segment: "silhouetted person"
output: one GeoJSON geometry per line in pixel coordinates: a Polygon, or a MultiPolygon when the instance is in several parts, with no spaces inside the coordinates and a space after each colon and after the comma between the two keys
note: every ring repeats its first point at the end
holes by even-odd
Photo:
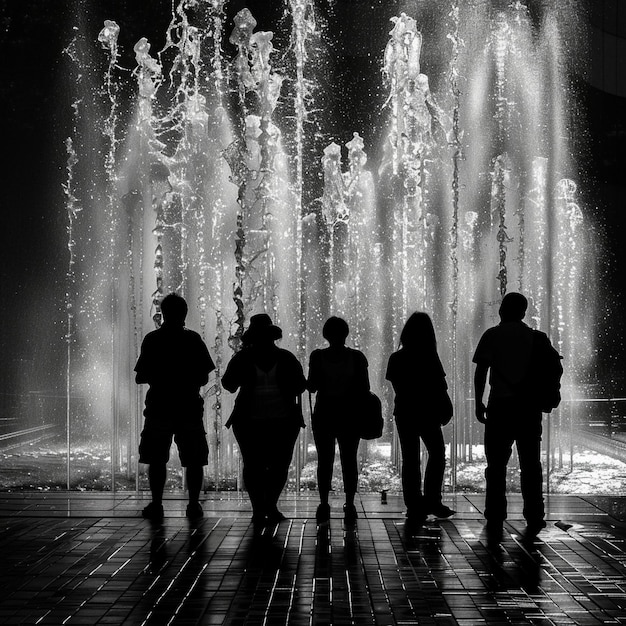
{"type": "Polygon", "coordinates": [[[203,477],[203,466],[208,465],[208,448],[203,420],[204,404],[199,389],[207,383],[209,374],[215,367],[207,348],[199,334],[184,327],[188,307],[183,298],[173,293],[162,299],[161,308],[164,321],[160,328],[147,334],[142,343],[140,355],[135,367],[137,384],[146,383],[150,385],[145,398],[145,421],[139,446],[139,462],[149,464],[148,476],[153,500],[143,510],[143,517],[159,521],[163,516],[162,498],[166,479],[166,466],[173,437],[177,445],[181,464],[185,469],[189,500],[186,511],[187,518],[197,518],[204,515],[199,500],[203,477]]]}
{"type": "Polygon", "coordinates": [[[318,458],[317,477],[320,500],[316,515],[317,522],[323,523],[330,519],[329,494],[331,487],[336,442],[339,448],[345,495],[344,518],[347,523],[355,523],[357,513],[354,503],[358,480],[357,454],[360,438],[358,425],[361,405],[369,390],[368,363],[362,352],[344,345],[349,332],[348,324],[341,318],[331,317],[324,323],[322,335],[329,343],[329,348],[313,350],[310,357],[307,387],[310,392],[316,392],[316,402],[312,417],[312,427],[318,458]]]}
{"type": "Polygon", "coordinates": [[[279,522],[286,519],[277,507],[279,497],[286,483],[294,446],[299,430],[304,424],[299,398],[307,385],[301,365],[292,353],[276,346],[274,342],[282,337],[282,330],[272,322],[266,313],[251,316],[249,327],[242,337],[243,348],[232,357],[222,378],[222,387],[231,392],[239,391],[232,414],[225,426],[232,427],[243,459],[243,478],[253,509],[253,523],[258,524],[279,522]]]}
{"type": "Polygon", "coordinates": [[[407,507],[407,519],[411,524],[422,525],[429,513],[441,518],[449,518],[455,512],[442,503],[442,488],[445,465],[445,451],[440,414],[442,399],[447,399],[446,375],[437,352],[435,331],[430,317],[425,312],[416,312],[409,317],[400,335],[401,348],[390,356],[385,377],[392,383],[395,392],[394,415],[402,453],[402,481],[404,501],[407,507]],[[422,492],[420,439],[424,442],[428,455],[422,492]]]}
{"type": "MultiPolygon", "coordinates": [[[[529,534],[535,534],[545,527],[542,487],[543,478],[540,452],[542,429],[542,410],[533,402],[532,395],[523,390],[522,384],[529,370],[535,332],[523,322],[527,307],[527,300],[521,293],[509,293],[504,296],[499,310],[500,324],[485,331],[478,344],[473,359],[476,366],[474,381],[476,405],[475,411],[478,421],[485,424],[484,444],[487,463],[485,515],[488,535],[500,539],[504,520],[507,516],[506,487],[506,468],[512,452],[512,444],[516,442],[521,476],[521,490],[523,498],[523,512],[529,534]],[[483,400],[488,370],[490,387],[488,403],[486,408],[483,400]]],[[[548,344],[548,338],[541,332],[548,344]]]]}

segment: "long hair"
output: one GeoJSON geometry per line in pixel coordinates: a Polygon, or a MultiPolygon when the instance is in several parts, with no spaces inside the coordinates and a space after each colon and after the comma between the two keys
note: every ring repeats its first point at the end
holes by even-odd
{"type": "Polygon", "coordinates": [[[400,336],[400,344],[405,348],[412,350],[417,349],[428,352],[437,352],[437,348],[435,332],[431,318],[426,312],[415,312],[407,319],[400,336]]]}

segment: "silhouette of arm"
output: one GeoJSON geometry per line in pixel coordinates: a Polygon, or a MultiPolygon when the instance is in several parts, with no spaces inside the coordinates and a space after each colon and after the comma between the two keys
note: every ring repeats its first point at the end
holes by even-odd
{"type": "Polygon", "coordinates": [[[137,372],[136,375],[135,380],[137,384],[146,384],[150,383],[150,381],[147,376],[143,373],[137,372]]]}
{"type": "Polygon", "coordinates": [[[140,350],[140,354],[134,369],[136,373],[135,380],[137,384],[152,384],[154,377],[153,371],[154,367],[154,360],[150,353],[150,341],[147,336],[143,341],[140,350]]]}
{"type": "Polygon", "coordinates": [[[397,364],[397,357],[395,352],[389,356],[385,377],[392,385],[395,394],[397,395],[399,390],[398,387],[397,364]]]}
{"type": "Polygon", "coordinates": [[[358,383],[357,383],[363,392],[368,392],[370,389],[370,385],[368,367],[368,363],[367,359],[364,354],[360,352],[357,352],[358,356],[359,366],[360,371],[358,383]]]}
{"type": "Polygon", "coordinates": [[[487,375],[489,367],[482,363],[477,363],[474,375],[475,408],[475,414],[478,421],[482,423],[486,423],[486,409],[483,400],[484,393],[487,379],[487,375]]]}
{"type": "Polygon", "coordinates": [[[136,384],[143,384],[150,383],[150,377],[145,362],[145,358],[143,358],[143,351],[139,358],[135,367],[136,374],[135,378],[136,384]]]}
{"type": "Polygon", "coordinates": [[[232,393],[234,393],[241,385],[241,368],[239,354],[234,355],[228,364],[226,370],[221,379],[221,384],[223,388],[232,393]]]}
{"type": "Polygon", "coordinates": [[[307,380],[304,375],[303,369],[297,358],[292,353],[287,353],[290,362],[288,366],[291,372],[291,383],[294,395],[298,396],[304,392],[307,388],[307,380]]]}
{"type": "Polygon", "coordinates": [[[309,392],[313,393],[317,392],[319,388],[318,375],[317,355],[317,351],[312,351],[309,361],[309,366],[308,377],[307,381],[306,386],[309,392]]]}
{"type": "Polygon", "coordinates": [[[198,346],[198,383],[201,387],[208,383],[209,375],[211,371],[215,370],[215,365],[205,344],[200,337],[198,337],[199,341],[198,346]]]}

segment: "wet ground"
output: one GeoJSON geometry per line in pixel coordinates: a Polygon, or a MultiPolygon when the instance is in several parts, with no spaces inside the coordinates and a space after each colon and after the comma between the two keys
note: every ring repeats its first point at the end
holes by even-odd
{"type": "Polygon", "coordinates": [[[626,624],[626,498],[551,495],[547,501],[548,527],[535,539],[525,537],[519,496],[510,496],[510,509],[501,544],[488,541],[483,529],[482,495],[458,495],[445,500],[458,511],[451,520],[430,523],[415,532],[405,527],[401,498],[392,495],[385,506],[378,495],[362,496],[358,502],[359,518],[354,527],[346,527],[341,517],[341,500],[333,499],[331,524],[319,526],[314,521],[316,498],[305,495],[286,495],[280,502],[287,521],[254,531],[246,498],[235,494],[214,494],[204,500],[205,517],[197,524],[184,518],[184,493],[168,494],[164,524],[152,525],[138,515],[148,498],[139,494],[58,493],[0,494],[0,549],[3,565],[0,569],[0,624],[379,624],[383,625],[426,624],[626,624]]]}
{"type": "MultiPolygon", "coordinates": [[[[550,464],[550,490],[555,493],[572,494],[603,494],[626,493],[626,463],[576,445],[571,458],[569,448],[560,454],[556,450],[550,464]]],[[[64,490],[67,486],[67,454],[61,445],[48,445],[25,446],[0,450],[0,491],[39,491],[64,490]]],[[[107,446],[74,446],[71,459],[71,489],[85,491],[111,491],[111,455],[107,446]]],[[[400,477],[386,454],[372,454],[360,470],[359,489],[361,493],[379,493],[383,488],[390,493],[401,493],[400,477]]],[[[484,492],[484,470],[486,465],[482,444],[473,447],[471,462],[458,461],[456,492],[479,493],[484,492]]],[[[124,466],[116,472],[116,491],[148,490],[147,476],[144,467],[138,478],[124,466]]],[[[168,489],[178,489],[183,487],[182,470],[173,449],[168,474],[168,489]]],[[[316,461],[306,463],[301,472],[301,490],[316,491],[316,461]]],[[[237,476],[235,471],[218,477],[217,491],[237,491],[237,476]]],[[[507,482],[510,491],[519,492],[519,476],[514,455],[509,466],[507,482]]],[[[341,471],[337,455],[332,487],[339,493],[342,489],[341,471]]],[[[204,482],[212,492],[216,490],[213,468],[209,465],[204,482]]],[[[288,488],[295,490],[295,473],[293,465],[288,488]]],[[[451,492],[449,463],[446,478],[446,489],[451,492]]],[[[544,454],[543,463],[548,470],[544,454]]]]}

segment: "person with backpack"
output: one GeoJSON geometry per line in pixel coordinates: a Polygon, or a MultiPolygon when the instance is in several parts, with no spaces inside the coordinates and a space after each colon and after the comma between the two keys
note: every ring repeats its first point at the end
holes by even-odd
{"type": "Polygon", "coordinates": [[[367,359],[363,353],[344,344],[350,331],[347,322],[341,318],[333,316],[326,321],[321,332],[329,345],[326,349],[315,349],[310,356],[307,386],[309,392],[316,393],[316,402],[312,414],[312,429],[318,457],[317,477],[320,502],[316,514],[316,521],[322,525],[330,520],[329,495],[331,488],[336,442],[339,448],[345,494],[344,517],[345,524],[354,524],[358,516],[354,502],[358,481],[358,471],[357,454],[360,440],[359,423],[363,402],[370,389],[367,359]]]}
{"type": "Polygon", "coordinates": [[[520,468],[523,503],[523,515],[527,523],[526,536],[534,536],[546,526],[542,488],[543,478],[540,456],[542,429],[542,411],[548,412],[557,406],[560,399],[561,358],[544,333],[533,330],[523,322],[528,304],[526,297],[519,293],[510,292],[504,296],[499,311],[501,323],[487,330],[480,339],[473,357],[476,366],[474,380],[476,419],[485,425],[484,441],[487,466],[485,473],[486,481],[485,517],[487,521],[486,529],[489,538],[499,540],[502,535],[503,522],[507,517],[506,484],[506,471],[514,442],[517,448],[520,468]],[[489,372],[490,391],[487,406],[482,402],[489,372]]]}

